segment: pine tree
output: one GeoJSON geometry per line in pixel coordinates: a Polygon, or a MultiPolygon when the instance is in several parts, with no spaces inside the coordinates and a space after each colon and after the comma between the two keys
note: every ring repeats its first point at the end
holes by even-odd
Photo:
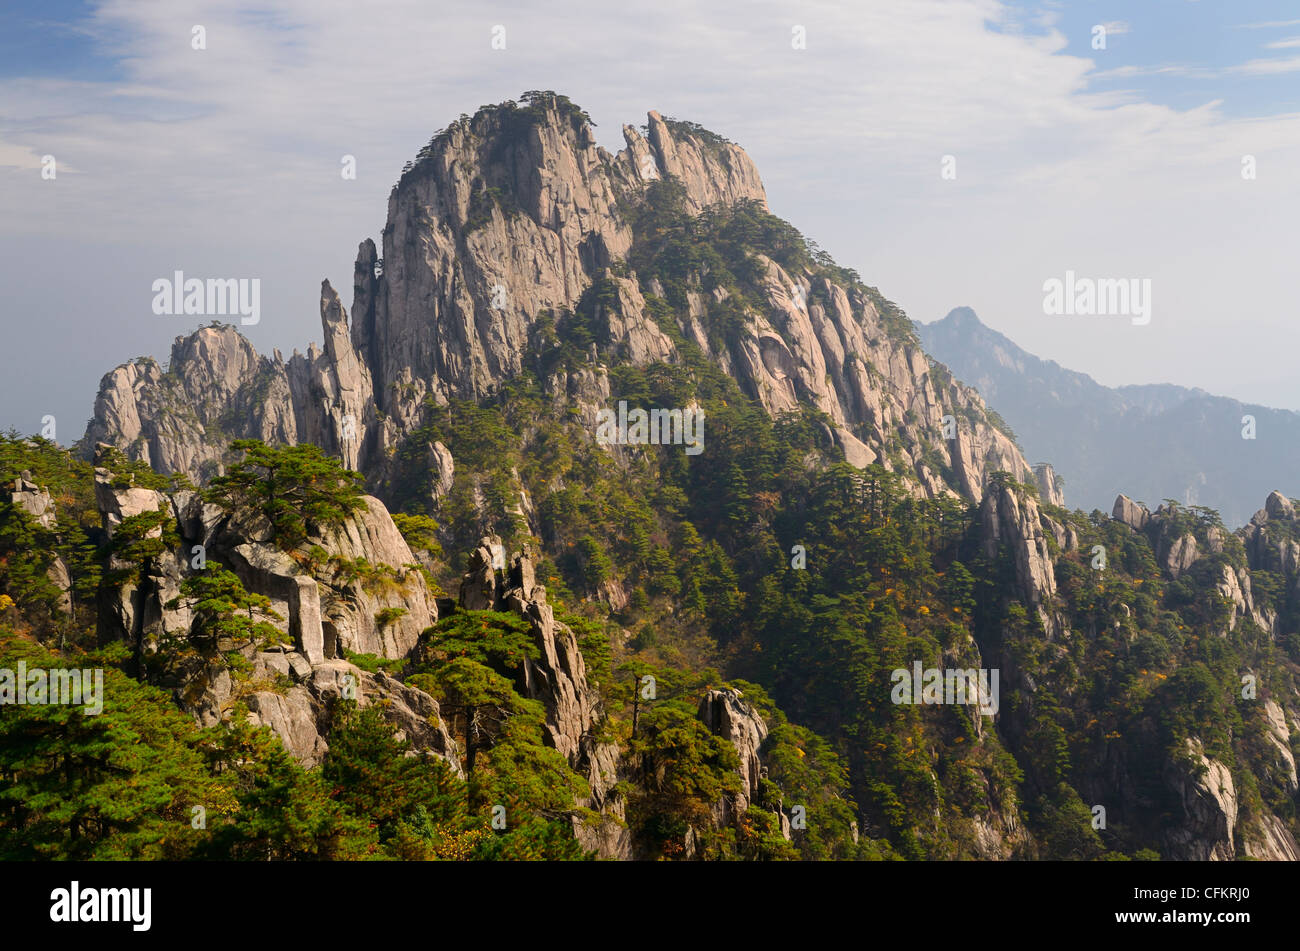
{"type": "MultiPolygon", "coordinates": [[[[227,638],[239,645],[252,640],[261,650],[286,642],[287,636],[271,622],[283,621],[283,617],[270,608],[270,599],[262,595],[248,592],[235,574],[223,568],[215,562],[208,562],[204,571],[187,577],[180,585],[182,595],[195,601],[190,607],[193,617],[190,633],[191,639],[205,639],[214,644],[227,638]]],[[[171,610],[179,606],[180,598],[170,600],[167,606],[171,610]]]]}
{"type": "Polygon", "coordinates": [[[363,480],[360,474],[343,468],[339,462],[325,455],[319,447],[305,443],[293,446],[270,447],[258,440],[232,441],[230,449],[244,452],[244,458],[230,468],[226,475],[214,479],[204,495],[205,499],[230,511],[242,508],[251,508],[261,513],[271,524],[278,544],[285,549],[293,548],[306,539],[309,533],[337,525],[364,506],[361,491],[363,480]]]}
{"type": "Polygon", "coordinates": [[[358,708],[354,701],[338,701],[333,711],[334,726],[330,736],[330,749],[319,771],[329,796],[348,812],[371,828],[381,845],[393,839],[403,821],[410,821],[419,805],[437,822],[457,831],[466,825],[463,787],[440,758],[433,756],[407,756],[411,744],[395,737],[394,730],[377,707],[358,708]]]}
{"type": "Polygon", "coordinates": [[[234,792],[235,806],[217,815],[208,814],[213,833],[211,841],[204,846],[199,857],[255,861],[358,858],[377,852],[379,842],[373,830],[329,797],[320,771],[307,771],[296,763],[270,728],[251,726],[246,719],[246,710],[238,710],[230,722],[207,729],[202,747],[211,769],[234,792]]]}
{"type": "Polygon", "coordinates": [[[84,705],[41,703],[6,707],[0,722],[0,857],[9,859],[184,859],[207,840],[210,832],[192,827],[193,806],[219,814],[234,808],[231,791],[209,773],[198,750],[199,730],[191,718],[178,711],[164,692],[139,683],[105,663],[104,657],[66,658],[6,635],[0,638],[0,667],[15,669],[21,659],[30,668],[54,669],[72,666],[103,669],[103,712],[87,713],[84,705]]]}

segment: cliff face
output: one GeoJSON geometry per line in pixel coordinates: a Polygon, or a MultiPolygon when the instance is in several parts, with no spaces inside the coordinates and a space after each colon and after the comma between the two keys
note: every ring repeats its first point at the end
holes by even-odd
{"type": "Polygon", "coordinates": [[[591,799],[583,804],[599,812],[591,821],[573,820],[574,834],[583,847],[605,858],[630,858],[632,845],[625,821],[625,801],[613,789],[619,778],[620,756],[618,745],[597,740],[594,735],[605,717],[598,691],[588,681],[585,661],[573,630],[556,620],[544,586],[537,583],[531,553],[515,552],[507,567],[497,563],[493,553],[500,550],[500,539],[489,535],[471,554],[460,592],[459,607],[466,610],[497,610],[517,615],[528,623],[539,657],[524,659],[518,678],[523,695],[544,704],[546,744],[557,750],[589,783],[591,799]]]}
{"type": "Polygon", "coordinates": [[[1057,538],[1061,548],[1073,547],[1066,528],[1040,512],[1038,502],[1031,496],[1004,484],[991,487],[981,506],[981,533],[987,558],[995,558],[1003,548],[1014,567],[1014,591],[1024,606],[1035,609],[1050,640],[1067,633],[1055,608],[1056,583],[1054,559],[1047,541],[1049,534],[1057,538]]]}
{"type": "MultiPolygon", "coordinates": [[[[1124,567],[1132,552],[1130,531],[1152,567],[1138,585],[1158,585],[1186,579],[1201,587],[1214,608],[1211,637],[1224,640],[1253,635],[1280,642],[1287,633],[1277,608],[1300,592],[1300,526],[1293,501],[1274,491],[1249,525],[1235,533],[1175,505],[1161,505],[1154,513],[1122,494],[1115,500],[1110,524],[1119,529],[1084,541],[1078,533],[1088,528],[1080,513],[1044,513],[1032,493],[1001,480],[987,492],[979,514],[985,556],[1006,561],[1010,599],[1037,614],[1045,641],[1040,651],[1055,664],[1066,664],[1070,650],[1098,650],[1110,625],[1119,637],[1108,646],[1126,652],[1140,635],[1134,625],[1135,608],[1113,597],[1103,613],[1079,610],[1080,582],[1101,594],[1110,586],[1126,591],[1123,600],[1139,600],[1124,567]],[[1252,576],[1272,576],[1272,607],[1254,591],[1252,576]],[[1112,543],[1093,548],[1093,541],[1105,537],[1112,543]],[[1099,550],[1107,548],[1109,561],[1098,561],[1099,550]]],[[[1147,746],[1150,723],[1134,722],[1107,737],[1109,742],[1086,754],[1079,787],[1088,802],[1105,805],[1115,821],[1145,824],[1160,831],[1160,855],[1175,860],[1230,860],[1243,856],[1272,860],[1296,860],[1296,838],[1270,802],[1244,808],[1238,791],[1248,770],[1284,803],[1299,789],[1293,748],[1300,695],[1291,683],[1275,682],[1273,696],[1247,689],[1235,697],[1257,726],[1238,750],[1239,764],[1232,768],[1197,735],[1174,735],[1172,746],[1147,746]]],[[[1051,664],[1030,671],[1000,632],[986,634],[986,660],[1001,669],[1004,694],[1017,699],[1004,707],[997,728],[1016,747],[1036,716],[1051,664]]],[[[1069,704],[1076,701],[1077,677],[1061,675],[1059,666],[1049,680],[1069,704]]]]}
{"type": "Polygon", "coordinates": [[[542,311],[572,307],[602,269],[626,256],[634,238],[625,211],[651,181],[670,175],[680,181],[692,209],[747,199],[766,202],[762,183],[749,157],[732,144],[712,149],[688,134],[676,133],[654,112],[649,114],[648,137],[624,126],[627,149],[613,156],[595,144],[590,127],[578,114],[551,102],[521,110],[489,108],[444,133],[393,190],[382,241],[383,274],[375,278],[375,247],[370,241],[362,243],[357,259],[353,343],[386,386],[375,396],[380,407],[400,429],[414,423],[424,396],[475,398],[519,371],[532,324],[542,311]]]}
{"type": "MultiPolygon", "coordinates": [[[[460,774],[462,752],[444,727],[437,702],[423,691],[381,672],[364,671],[345,658],[359,654],[395,660],[410,656],[422,633],[439,619],[439,606],[421,574],[412,568],[415,558],[381,501],[366,496],[364,507],[337,526],[319,530],[291,552],[277,547],[266,519],[246,510],[225,511],[189,491],[171,493],[127,485],[103,467],[96,470],[95,497],[108,539],[127,519],[161,509],[176,534],[160,553],[138,565],[114,558],[106,567],[124,575],[100,589],[100,638],[128,642],[146,667],[151,657],[166,667],[152,671],[159,683],[172,689],[180,706],[206,726],[219,721],[238,700],[246,703],[252,722],[273,728],[298,760],[316,765],[328,750],[329,706],[350,686],[361,705],[380,702],[390,722],[419,750],[442,756],[460,774]],[[191,556],[201,548],[204,560],[232,570],[247,591],[267,598],[284,644],[204,642],[197,628],[193,597],[185,596],[183,582],[208,569],[195,567],[191,556]],[[362,578],[339,568],[358,562],[377,570],[362,578]],[[233,667],[229,652],[238,650],[244,662],[233,667]],[[385,610],[403,608],[399,616],[383,619],[385,610]],[[326,553],[308,561],[313,548],[326,553]]],[[[606,823],[577,827],[595,850],[624,857],[630,845],[621,824],[624,804],[610,793],[617,779],[619,748],[592,738],[603,717],[599,696],[587,679],[585,662],[573,631],[556,620],[527,553],[517,553],[506,570],[493,565],[494,536],[473,553],[457,606],[470,610],[492,609],[512,613],[528,622],[539,656],[525,663],[520,674],[523,695],[543,703],[547,744],[560,752],[590,782],[592,808],[608,812],[606,823]]],[[[158,528],[151,537],[169,538],[158,528]]]]}
{"type": "Polygon", "coordinates": [[[351,346],[346,312],[328,280],[322,284],[320,311],[325,343],[323,351],[312,344],[305,355],[296,353],[286,362],[277,351],[270,358],[259,356],[250,343],[231,326],[208,326],[174,341],[167,373],[152,359],[145,358],[118,367],[103,377],[87,433],[78,446],[84,458],[92,459],[95,445],[106,442],[166,473],[185,473],[198,482],[222,473],[228,441],[237,438],[255,438],[278,444],[314,443],[341,458],[350,469],[360,466],[361,438],[374,420],[372,377],[351,346]]]}
{"type": "MultiPolygon", "coordinates": [[[[650,113],[644,132],[624,126],[625,149],[614,155],[596,145],[586,116],[561,97],[542,96],[482,109],[438,134],[392,190],[381,246],[364,240],[356,258],[352,321],[327,281],[322,287],[321,314],[325,345],[289,359],[260,357],[233,328],[207,327],[176,341],[167,373],[149,359],[121,366],[104,377],[82,451],[88,458],[96,441],[109,443],[165,472],[184,472],[201,481],[221,471],[225,443],[236,437],[318,444],[383,486],[389,458],[437,404],[486,396],[524,369],[540,318],[573,310],[596,282],[613,289],[613,303],[596,308],[605,342],[581,381],[560,381],[588,415],[605,389],[606,364],[681,363],[684,355],[655,317],[666,293],[656,278],[639,279],[626,265],[636,242],[635,217],[653,183],[674,180],[687,213],[767,201],[757,170],[743,150],[702,130],[650,113]]],[[[912,476],[923,495],[955,492],[979,501],[990,473],[1004,469],[1019,481],[1040,483],[1047,501],[1061,501],[1054,479],[1035,475],[1010,437],[993,425],[978,394],[931,366],[906,321],[872,290],[820,267],[788,270],[764,253],[752,254],[756,293],[728,302],[725,288],[705,289],[698,271],[688,280],[684,306],[672,315],[678,331],[773,414],[807,403],[826,413],[849,462],[862,466],[875,462],[912,476]],[[724,303],[738,312],[744,330],[720,340],[708,333],[707,314],[724,303]]]]}
{"type": "MultiPolygon", "coordinates": [[[[307,539],[301,551],[287,552],[274,545],[268,523],[249,512],[226,512],[188,491],[169,493],[123,484],[102,466],[95,472],[95,495],[105,533],[110,540],[126,519],[162,509],[175,533],[161,552],[139,564],[112,556],[106,568],[122,575],[100,587],[100,639],[126,641],[146,668],[154,657],[153,677],[173,691],[179,705],[206,726],[218,722],[238,700],[247,704],[252,722],[274,728],[290,752],[305,764],[317,764],[327,751],[329,701],[352,690],[362,706],[381,701],[391,723],[417,748],[443,757],[459,773],[456,745],[442,725],[434,699],[383,674],[364,671],[345,659],[348,653],[400,658],[409,652],[424,629],[438,620],[437,605],[421,574],[407,568],[415,559],[380,501],[366,497],[364,507],[338,527],[307,539]],[[268,598],[283,644],[206,642],[196,630],[193,598],[182,593],[185,580],[205,570],[209,562],[232,570],[247,591],[268,598]],[[339,564],[359,561],[386,569],[391,583],[373,584],[337,570],[339,564]],[[304,564],[303,554],[318,545],[331,557],[328,563],[304,564]],[[382,611],[401,607],[402,615],[381,623],[382,611]],[[243,660],[232,667],[230,651],[237,651],[243,660]],[[202,569],[192,560],[201,550],[202,569]]],[[[168,538],[160,528],[151,537],[168,538]]]]}

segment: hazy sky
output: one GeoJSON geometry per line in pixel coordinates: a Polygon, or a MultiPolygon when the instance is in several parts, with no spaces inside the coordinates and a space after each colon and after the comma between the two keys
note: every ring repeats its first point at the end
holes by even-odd
{"type": "Polygon", "coordinates": [[[56,415],[61,443],[80,438],[102,373],[140,353],[166,358],[173,338],[208,319],[154,316],[151,283],[180,269],[191,276],[261,278],[262,323],[245,331],[260,351],[302,349],[319,336],[318,287],[328,277],[348,302],[357,242],[381,233],[390,188],[419,147],[456,116],[533,89],[556,89],[588,110],[604,147],[620,149],[622,123],[641,124],[648,109],[701,123],[746,147],[764,175],[771,207],[921,321],[966,304],[1026,349],[1113,384],[1166,381],[1300,410],[1296,286],[1300,184],[1300,9],[1292,2],[897,0],[755,2],[344,2],[297,0],[275,3],[8,1],[0,11],[0,281],[5,296],[0,347],[0,427],[38,432],[44,414],[56,415]],[[1151,279],[1152,321],[1043,314],[1043,283],[1070,270],[1083,277],[1151,279]],[[357,179],[339,175],[345,154],[357,157],[357,179]],[[43,155],[55,156],[58,177],[42,179],[43,155]],[[1105,50],[1092,48],[1095,25],[1107,25],[1105,50]],[[506,49],[490,47],[496,25],[505,26],[506,49]],[[955,158],[956,179],[941,177],[943,156],[955,158]],[[205,28],[206,50],[192,49],[194,26],[205,28]],[[793,27],[806,31],[806,49],[792,49],[793,27]],[[1243,178],[1243,156],[1253,156],[1255,178],[1243,178]]]}

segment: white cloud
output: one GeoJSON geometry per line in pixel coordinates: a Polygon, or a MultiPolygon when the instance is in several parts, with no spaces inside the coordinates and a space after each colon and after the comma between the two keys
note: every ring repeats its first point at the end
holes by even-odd
{"type": "Polygon", "coordinates": [[[1282,28],[1300,25],[1300,19],[1293,19],[1291,20],[1257,22],[1237,25],[1237,28],[1246,29],[1267,29],[1282,28]]]}
{"type": "Polygon", "coordinates": [[[1286,59],[1256,59],[1229,68],[1228,72],[1242,73],[1256,75],[1273,75],[1300,71],[1300,56],[1286,59]]]}
{"type": "Polygon", "coordinates": [[[39,169],[42,165],[41,156],[29,148],[21,146],[10,145],[0,140],[0,167],[23,169],[39,169]]]}
{"type": "Polygon", "coordinates": [[[1222,74],[1221,70],[1202,67],[1195,67],[1182,64],[1148,65],[1129,65],[1093,72],[1089,78],[1095,81],[1121,78],[1147,76],[1171,76],[1206,79],[1219,78],[1222,74]]]}

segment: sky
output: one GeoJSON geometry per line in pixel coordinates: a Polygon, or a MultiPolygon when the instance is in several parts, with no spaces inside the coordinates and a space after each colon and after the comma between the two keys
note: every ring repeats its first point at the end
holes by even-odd
{"type": "Polygon", "coordinates": [[[555,0],[551,3],[292,0],[271,4],[177,0],[9,0],[0,11],[0,428],[38,433],[49,415],[63,444],[80,438],[103,373],[145,353],[166,361],[172,341],[209,318],[154,315],[152,282],[180,270],[191,276],[261,279],[261,323],[242,329],[260,352],[301,350],[320,337],[318,283],[328,277],[347,301],[357,243],[380,235],[399,170],[434,133],[462,113],[536,89],[555,89],[587,110],[606,149],[622,148],[621,125],[644,123],[647,109],[702,124],[746,148],[762,173],[772,208],[921,322],[966,305],[1025,349],[1110,384],[1170,382],[1300,411],[1295,275],[1300,188],[1300,8],[1294,2],[899,0],[842,3],[555,0]],[[1045,282],[1066,277],[1150,281],[1151,320],[1044,312],[1045,282]],[[356,179],[339,174],[346,155],[356,157],[356,179]],[[505,49],[493,49],[494,27],[504,27],[505,49]]]}

